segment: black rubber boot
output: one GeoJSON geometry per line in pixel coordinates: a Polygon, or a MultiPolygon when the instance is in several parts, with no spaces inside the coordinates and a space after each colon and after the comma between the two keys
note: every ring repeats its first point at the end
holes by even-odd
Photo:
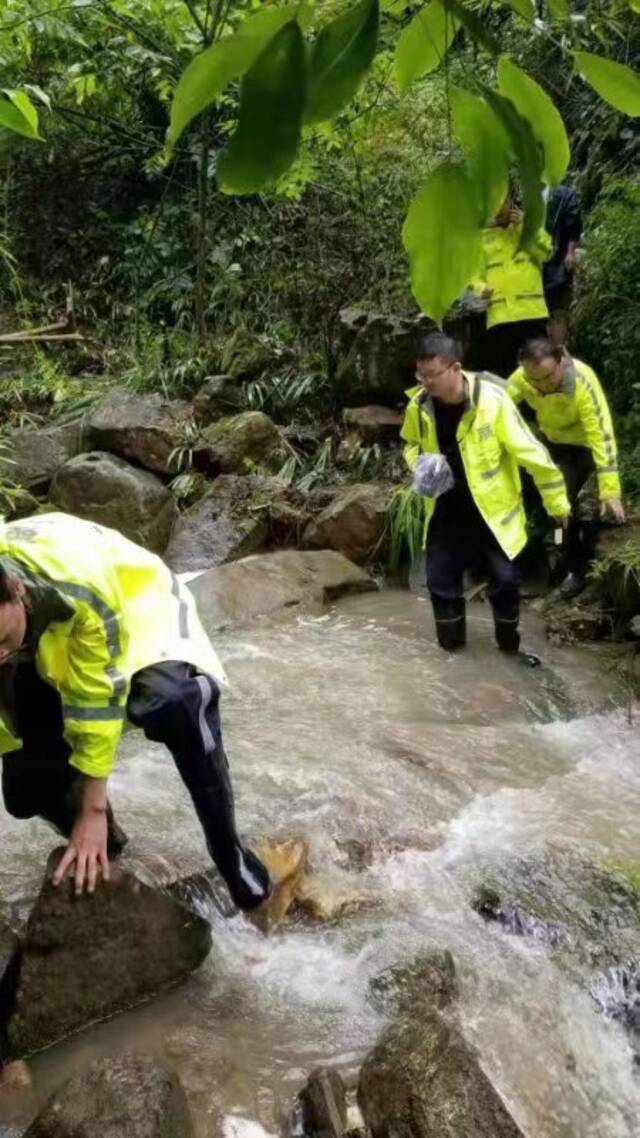
{"type": "Polygon", "coordinates": [[[464,598],[448,599],[439,598],[432,595],[432,602],[438,643],[445,651],[454,651],[466,646],[466,611],[464,598]]]}

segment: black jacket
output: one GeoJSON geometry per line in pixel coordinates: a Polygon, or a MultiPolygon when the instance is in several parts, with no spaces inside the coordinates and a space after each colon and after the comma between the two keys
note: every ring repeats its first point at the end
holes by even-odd
{"type": "Polygon", "coordinates": [[[545,290],[568,286],[571,282],[572,274],[567,271],[564,264],[569,242],[578,242],[582,234],[582,220],[577,193],[573,188],[561,185],[555,188],[551,193],[547,204],[546,227],[553,240],[553,254],[543,268],[543,277],[545,290]]]}

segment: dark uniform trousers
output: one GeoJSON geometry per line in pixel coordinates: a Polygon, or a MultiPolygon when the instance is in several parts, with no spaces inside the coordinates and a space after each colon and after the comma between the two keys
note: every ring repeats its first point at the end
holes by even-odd
{"type": "MultiPolygon", "coordinates": [[[[237,907],[248,910],[258,905],[270,894],[269,874],[256,856],[242,845],[236,830],[233,794],[221,733],[218,705],[220,692],[215,680],[185,662],[167,662],[144,668],[133,676],[127,706],[128,719],[143,730],[148,739],[166,745],[190,794],[211,854],[237,907]]],[[[82,774],[69,764],[70,748],[64,738],[62,709],[58,692],[40,678],[33,664],[24,662],[16,669],[14,695],[17,728],[23,743],[22,749],[4,756],[2,766],[2,789],[7,812],[18,818],[42,817],[68,838],[76,818],[82,782],[82,774]]],[[[116,856],[128,841],[108,808],[109,856],[116,856]]]]}
{"type": "Polygon", "coordinates": [[[440,521],[437,507],[428,532],[426,558],[426,578],[434,613],[438,641],[441,647],[451,651],[466,644],[466,618],[464,592],[464,572],[469,568],[489,575],[488,595],[493,611],[496,642],[502,651],[516,653],[519,648],[519,576],[516,563],[509,559],[480,515],[440,521]]]}
{"type": "Polygon", "coordinates": [[[596,494],[591,502],[581,493],[590,477],[596,470],[591,450],[583,446],[546,442],[549,452],[565,478],[571,510],[568,527],[564,539],[567,570],[581,577],[586,574],[595,556],[598,526],[596,494]]]}

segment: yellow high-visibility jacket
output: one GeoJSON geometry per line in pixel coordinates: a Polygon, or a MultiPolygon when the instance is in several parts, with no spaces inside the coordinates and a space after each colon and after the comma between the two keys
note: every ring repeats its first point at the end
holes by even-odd
{"type": "Polygon", "coordinates": [[[621,489],[618,467],[616,440],[609,407],[601,385],[595,372],[587,364],[572,358],[568,363],[560,390],[545,396],[528,383],[522,367],[518,368],[508,380],[507,391],[516,404],[524,399],[534,411],[540,431],[552,442],[588,447],[592,453],[597,473],[600,500],[621,497],[621,489]]]}
{"type": "Polygon", "coordinates": [[[493,226],[484,229],[482,235],[482,261],[477,276],[471,284],[472,290],[480,295],[486,287],[492,290],[488,301],[486,325],[488,329],[498,324],[549,317],[544,295],[542,276],[542,262],[550,256],[552,249],[551,239],[545,230],[540,230],[536,238],[536,247],[539,257],[519,248],[522,228],[522,223],[518,222],[505,227],[493,226]]]}
{"type": "MultiPolygon", "coordinates": [[[[185,661],[225,683],[224,670],[200,623],[193,597],[158,557],[105,527],[57,512],[6,524],[0,519],[0,559],[8,572],[20,574],[28,590],[56,599],[50,610],[69,619],[52,619],[39,638],[35,655],[35,666],[42,679],[58,690],[62,703],[65,737],[71,748],[70,763],[82,773],[100,779],[111,771],[123,725],[131,678],[140,668],[164,661],[185,661]]],[[[19,748],[21,742],[7,716],[0,720],[0,755],[19,748]]]]}
{"type": "MultiPolygon", "coordinates": [[[[526,519],[523,503],[519,465],[525,467],[533,477],[547,511],[552,516],[564,516],[570,512],[564,479],[544,445],[535,438],[497,378],[484,373],[478,375],[464,372],[466,403],[457,431],[460,452],[470,491],[480,513],[508,557],[514,559],[527,542],[526,519]]],[[[421,453],[439,453],[433,402],[419,385],[407,391],[409,399],[401,432],[405,444],[404,457],[410,469],[414,468],[421,453]]],[[[425,544],[429,522],[435,507],[435,499],[425,497],[426,520],[425,544]]]]}

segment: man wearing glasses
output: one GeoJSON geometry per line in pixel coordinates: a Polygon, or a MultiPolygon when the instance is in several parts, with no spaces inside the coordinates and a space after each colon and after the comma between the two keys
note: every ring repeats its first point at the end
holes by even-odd
{"type": "Polygon", "coordinates": [[[237,835],[230,775],[222,741],[218,704],[224,671],[201,625],[192,596],[157,557],[112,530],[67,515],[54,513],[7,524],[0,519],[0,753],[2,757],[2,791],[7,812],[18,818],[42,817],[67,838],[68,844],[52,880],[57,884],[68,874],[73,875],[77,892],[93,892],[99,878],[109,879],[109,861],[124,848],[127,839],[114,820],[107,796],[107,784],[125,719],[143,729],[148,739],[165,743],[190,794],[210,852],[236,905],[243,910],[258,909],[272,894],[268,870],[237,835]]]}
{"type": "Polygon", "coordinates": [[[625,520],[618,469],[616,440],[609,407],[601,385],[593,370],[544,337],[527,342],[520,353],[521,365],[509,378],[507,390],[515,404],[525,401],[535,414],[536,422],[553,458],[563,473],[566,481],[572,512],[565,543],[567,575],[560,588],[563,595],[568,598],[578,595],[584,587],[587,570],[595,554],[597,521],[585,500],[584,487],[591,474],[596,472],[601,518],[610,513],[619,524],[625,520]]]}
{"type": "Polygon", "coordinates": [[[414,489],[424,496],[426,520],[426,571],[439,645],[450,651],[461,647],[467,642],[463,577],[466,568],[477,567],[488,573],[497,647],[531,665],[541,662],[533,654],[520,652],[518,571],[515,560],[528,541],[519,467],[524,466],[533,477],[547,511],[558,525],[566,526],[569,506],[563,477],[544,446],[533,435],[499,380],[485,373],[473,374],[462,370],[458,345],[445,334],[435,333],[424,338],[418,350],[416,378],[419,384],[407,392],[409,399],[402,428],[405,461],[414,473],[414,489]]]}

